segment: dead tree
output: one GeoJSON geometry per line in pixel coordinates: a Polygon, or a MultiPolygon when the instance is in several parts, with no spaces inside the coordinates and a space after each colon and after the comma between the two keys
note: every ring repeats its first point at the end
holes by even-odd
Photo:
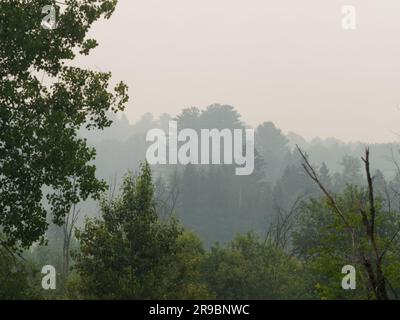
{"type": "Polygon", "coordinates": [[[179,183],[178,178],[176,170],[167,185],[160,178],[156,183],[156,197],[157,211],[161,219],[167,219],[171,217],[175,210],[179,200],[180,192],[179,183]]]}
{"type": "Polygon", "coordinates": [[[63,232],[63,275],[67,278],[69,272],[70,258],[70,246],[73,233],[73,230],[76,224],[78,217],[79,217],[80,209],[78,211],[76,208],[76,204],[73,204],[70,212],[65,216],[64,221],[63,228],[62,226],[63,232]]]}
{"type": "MultiPolygon", "coordinates": [[[[389,298],[386,285],[387,281],[385,278],[382,267],[383,259],[394,239],[391,239],[387,246],[382,251],[379,247],[376,240],[377,236],[376,223],[377,216],[374,191],[373,180],[370,169],[369,150],[367,147],[365,151],[365,156],[361,158],[364,164],[367,180],[367,200],[358,199],[358,210],[361,216],[364,229],[362,236],[366,238],[372,249],[366,252],[358,242],[356,237],[358,236],[354,227],[348,220],[346,216],[331,194],[321,182],[316,172],[310,163],[304,152],[297,146],[297,148],[303,160],[302,166],[310,178],[315,182],[326,197],[329,205],[340,218],[348,231],[352,241],[353,254],[361,263],[364,267],[368,277],[369,284],[377,300],[388,300],[389,298]]],[[[397,237],[397,232],[393,237],[397,237]]]]}
{"type": "Polygon", "coordinates": [[[290,235],[292,231],[294,225],[294,221],[298,213],[299,205],[304,199],[307,195],[299,195],[295,200],[292,205],[289,209],[282,208],[279,204],[275,203],[274,207],[274,211],[276,212],[274,219],[270,224],[266,236],[266,240],[270,240],[274,245],[283,249],[286,249],[290,239],[290,235]]]}
{"type": "MultiPolygon", "coordinates": [[[[76,201],[73,201],[70,209],[64,218],[64,222],[62,226],[63,234],[63,265],[62,263],[63,273],[66,280],[69,272],[70,260],[70,247],[74,229],[80,213],[80,209],[77,209],[77,205],[76,201]]],[[[77,192],[76,187],[76,181],[75,176],[72,181],[73,185],[74,195],[77,192]]]]}

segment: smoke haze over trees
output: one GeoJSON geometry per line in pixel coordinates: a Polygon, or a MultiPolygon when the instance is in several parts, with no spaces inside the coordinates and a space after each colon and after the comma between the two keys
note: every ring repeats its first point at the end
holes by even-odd
{"type": "MultiPolygon", "coordinates": [[[[296,203],[318,193],[317,189],[307,176],[301,166],[299,155],[295,149],[296,143],[311,156],[313,163],[318,166],[324,183],[335,191],[343,190],[347,184],[362,185],[363,175],[360,156],[365,148],[365,143],[346,143],[333,139],[307,141],[295,133],[284,134],[274,123],[265,121],[255,128],[256,156],[255,169],[252,175],[240,177],[233,174],[233,166],[225,165],[159,165],[152,167],[157,184],[169,190],[161,191],[166,197],[170,188],[177,194],[173,204],[176,213],[185,225],[198,233],[208,246],[217,241],[224,243],[234,238],[237,232],[255,231],[264,236],[273,217],[281,210],[289,210],[296,203]]],[[[136,170],[145,157],[146,151],[150,143],[145,142],[146,133],[153,128],[159,128],[168,133],[168,120],[177,119],[179,128],[207,129],[242,128],[248,127],[241,121],[240,114],[231,106],[214,104],[204,109],[194,108],[183,109],[180,114],[172,116],[164,113],[158,120],[148,113],[131,125],[124,114],[119,118],[114,116],[112,126],[100,133],[81,132],[97,150],[96,166],[98,176],[109,182],[118,183],[128,170],[136,170]]],[[[387,181],[395,181],[397,171],[392,161],[399,155],[396,143],[370,145],[374,167],[379,169],[387,181]]],[[[93,215],[97,215],[97,210],[92,206],[87,208],[93,215]]]]}
{"type": "MultiPolygon", "coordinates": [[[[111,18],[118,0],[67,0],[57,12],[57,28],[49,30],[40,26],[42,8],[49,2],[56,7],[57,0],[11,0],[0,2],[0,192],[0,299],[375,299],[379,300],[400,299],[400,147],[395,143],[342,142],[336,138],[307,140],[293,132],[284,132],[267,117],[260,117],[254,132],[254,169],[250,175],[236,175],[236,164],[149,164],[146,154],[150,144],[146,138],[148,132],[156,128],[168,134],[171,121],[175,121],[179,129],[188,129],[196,134],[207,129],[234,131],[252,129],[232,105],[214,104],[201,108],[187,106],[175,114],[164,113],[156,118],[149,112],[132,124],[123,112],[128,102],[128,86],[123,82],[114,83],[111,73],[71,66],[78,55],[87,56],[97,45],[96,40],[87,37],[94,21],[111,18]],[[356,269],[357,286],[343,287],[343,269],[356,269]],[[43,270],[49,270],[49,285],[44,281],[43,270]]],[[[356,127],[364,124],[344,114],[356,127]]],[[[282,98],[290,97],[286,85],[282,98]]],[[[310,89],[307,94],[318,94],[310,89]]]]}

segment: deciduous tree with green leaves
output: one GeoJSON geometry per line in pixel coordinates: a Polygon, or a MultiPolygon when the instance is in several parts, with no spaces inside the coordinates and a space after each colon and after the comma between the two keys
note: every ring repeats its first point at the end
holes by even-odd
{"type": "Polygon", "coordinates": [[[154,188],[149,164],[145,162],[141,167],[140,174],[136,177],[132,174],[128,174],[123,181],[120,196],[110,201],[102,200],[102,218],[88,219],[83,230],[79,230],[75,233],[80,243],[80,251],[75,254],[76,263],[75,268],[81,279],[77,286],[80,296],[87,298],[106,299],[129,299],[204,298],[208,296],[205,286],[201,284],[200,264],[202,256],[201,243],[192,235],[184,233],[183,229],[173,217],[166,220],[159,219],[155,209],[156,205],[154,199],[154,188]]]}
{"type": "MultiPolygon", "coordinates": [[[[397,298],[399,287],[397,272],[393,267],[399,265],[399,253],[398,249],[400,230],[399,212],[392,209],[390,205],[384,205],[382,195],[376,192],[375,178],[380,176],[371,172],[370,161],[370,150],[366,148],[364,157],[361,158],[364,164],[366,180],[366,186],[348,185],[344,192],[339,194],[331,193],[323,183],[304,152],[299,147],[298,149],[303,161],[303,167],[309,176],[321,190],[324,196],[320,201],[314,201],[308,204],[301,218],[298,230],[294,235],[295,245],[308,263],[313,267],[318,279],[322,279],[325,286],[322,290],[324,298],[340,298],[344,297],[373,298],[379,300],[387,300],[393,298],[397,298]],[[351,294],[344,294],[340,287],[340,276],[341,268],[345,265],[353,265],[358,270],[358,292],[351,294]]],[[[320,289],[322,283],[316,283],[320,289]]]]}
{"type": "Polygon", "coordinates": [[[86,55],[97,46],[96,40],[86,38],[92,23],[101,18],[109,18],[117,5],[117,0],[65,0],[63,4],[54,0],[11,0],[0,2],[0,205],[0,226],[2,234],[1,244],[9,248],[28,247],[37,240],[42,240],[48,225],[46,219],[50,211],[55,223],[62,224],[64,216],[70,209],[71,205],[92,196],[96,198],[106,185],[95,177],[95,167],[91,162],[95,156],[95,150],[87,145],[86,140],[77,136],[79,128],[102,129],[109,126],[111,122],[107,117],[107,111],[115,112],[123,110],[128,98],[126,84],[120,83],[110,90],[110,73],[102,73],[71,66],[77,53],[86,55]],[[52,5],[56,10],[57,29],[47,30],[40,26],[43,18],[42,8],[47,5],[52,5]],[[47,78],[46,84],[42,81],[47,78]]]}
{"type": "Polygon", "coordinates": [[[206,260],[204,270],[204,274],[209,290],[215,295],[217,299],[303,299],[307,298],[307,294],[304,289],[302,275],[303,266],[297,259],[287,254],[279,247],[268,240],[264,240],[252,233],[243,235],[239,235],[225,247],[218,245],[211,248],[206,260]]]}

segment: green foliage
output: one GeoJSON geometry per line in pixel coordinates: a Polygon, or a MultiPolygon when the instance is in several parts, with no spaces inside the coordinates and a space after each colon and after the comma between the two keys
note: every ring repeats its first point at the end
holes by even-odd
{"type": "Polygon", "coordinates": [[[136,178],[130,173],[125,178],[121,190],[121,196],[109,202],[103,201],[102,206],[102,219],[92,219],[87,221],[83,230],[75,232],[81,244],[80,251],[76,255],[76,269],[81,279],[80,294],[87,298],[114,299],[157,299],[194,297],[205,297],[207,293],[203,285],[191,281],[199,278],[197,263],[201,257],[202,251],[201,246],[195,237],[185,234],[174,218],[164,221],[159,219],[155,211],[155,206],[153,197],[154,191],[150,169],[147,162],[142,165],[140,175],[136,178]],[[183,279],[182,274],[188,275],[183,279]]]}
{"type": "Polygon", "coordinates": [[[226,247],[214,246],[209,254],[205,263],[205,276],[208,285],[211,292],[215,293],[217,299],[291,299],[306,298],[307,294],[304,291],[301,275],[302,271],[302,265],[294,258],[288,255],[279,248],[267,241],[263,241],[254,234],[249,233],[245,235],[239,235],[226,247]]]}
{"type": "Polygon", "coordinates": [[[209,299],[214,297],[209,291],[207,285],[204,280],[202,267],[206,257],[201,240],[196,235],[188,231],[186,231],[179,236],[176,243],[177,251],[175,256],[175,260],[171,267],[170,271],[168,275],[170,284],[169,288],[168,299],[209,299]]]}
{"type": "Polygon", "coordinates": [[[95,175],[95,166],[90,163],[95,157],[95,150],[87,145],[86,140],[77,137],[77,133],[80,128],[103,129],[111,124],[106,115],[109,110],[116,112],[123,109],[128,99],[126,84],[117,84],[112,92],[108,88],[111,75],[67,66],[66,61],[74,59],[76,50],[86,55],[97,43],[85,37],[92,23],[102,17],[109,18],[116,5],[116,0],[104,0],[88,1],[66,0],[62,10],[57,11],[57,30],[44,30],[40,25],[42,19],[41,8],[52,3],[57,8],[57,1],[53,0],[16,1],[15,0],[0,2],[0,106],[0,184],[1,188],[0,207],[0,224],[5,237],[3,244],[11,248],[22,247],[26,248],[36,241],[42,240],[47,227],[46,219],[49,207],[55,223],[61,224],[65,213],[69,211],[71,205],[91,196],[97,198],[105,186],[104,182],[98,180],[95,175]],[[45,85],[42,80],[45,74],[50,78],[50,85],[45,85]]]}
{"type": "Polygon", "coordinates": [[[9,252],[2,248],[0,250],[0,300],[15,300],[40,299],[41,297],[39,290],[40,282],[35,275],[38,272],[32,268],[29,264],[24,263],[19,257],[15,257],[9,252]]]}
{"type": "Polygon", "coordinates": [[[351,290],[347,291],[343,290],[341,286],[341,280],[344,276],[341,272],[343,266],[349,264],[355,266],[357,271],[359,266],[354,265],[355,261],[351,256],[349,249],[351,245],[347,231],[343,227],[339,217],[334,212],[326,203],[324,200],[316,200],[312,199],[302,207],[297,227],[293,235],[293,239],[294,251],[304,263],[308,282],[308,287],[314,298],[321,299],[336,299],[355,298],[360,293],[365,296],[364,288],[360,288],[361,282],[357,282],[358,290],[355,292],[351,290]]]}
{"type": "MultiPolygon", "coordinates": [[[[363,188],[349,186],[341,193],[336,195],[335,199],[349,222],[356,232],[356,237],[354,242],[343,221],[327,202],[325,198],[308,200],[302,207],[293,236],[294,253],[301,259],[306,269],[308,287],[314,298],[323,299],[371,299],[372,295],[365,269],[359,256],[360,248],[366,255],[372,252],[371,245],[365,237],[365,230],[359,210],[360,200],[366,197],[366,192],[363,188]],[[353,265],[356,270],[356,290],[342,290],[341,281],[344,276],[341,272],[344,265],[353,265]]],[[[399,266],[400,260],[398,241],[393,238],[399,225],[399,216],[398,212],[386,211],[382,209],[382,201],[378,201],[377,207],[378,211],[376,224],[377,234],[376,240],[380,249],[389,248],[384,258],[383,265],[385,276],[395,291],[399,291],[400,285],[397,266],[399,266]],[[396,241],[390,247],[391,239],[396,241]]]]}
{"type": "MultiPolygon", "coordinates": [[[[239,235],[225,246],[217,244],[205,252],[201,241],[194,233],[183,229],[175,218],[159,218],[154,197],[155,189],[149,164],[143,163],[139,175],[128,173],[122,183],[120,196],[110,200],[103,199],[101,203],[101,217],[87,220],[82,230],[77,230],[76,235],[79,242],[74,255],[73,268],[66,279],[57,273],[57,291],[44,291],[40,289],[40,276],[33,274],[31,265],[35,265],[37,269],[50,261],[59,270],[60,259],[56,248],[61,246],[57,228],[48,230],[50,247],[36,247],[24,256],[30,259],[28,264],[21,261],[14,265],[10,255],[0,254],[0,276],[4,284],[0,291],[0,297],[7,299],[28,299],[38,297],[48,299],[259,299],[373,299],[366,273],[355,249],[362,248],[366,255],[372,250],[369,242],[365,240],[362,219],[359,213],[360,200],[365,202],[366,189],[349,185],[344,192],[335,195],[335,199],[355,232],[357,240],[354,245],[346,227],[324,198],[308,200],[300,206],[298,217],[294,219],[295,229],[291,236],[291,244],[286,251],[276,243],[261,238],[254,233],[239,235]],[[357,290],[343,290],[341,283],[344,276],[341,272],[343,265],[353,265],[356,269],[357,290]]],[[[395,298],[400,294],[400,279],[398,271],[400,264],[399,240],[394,236],[399,228],[399,213],[388,209],[383,200],[377,198],[375,204],[377,210],[376,229],[376,240],[379,247],[387,249],[383,263],[384,274],[390,289],[390,297],[395,298]]]]}

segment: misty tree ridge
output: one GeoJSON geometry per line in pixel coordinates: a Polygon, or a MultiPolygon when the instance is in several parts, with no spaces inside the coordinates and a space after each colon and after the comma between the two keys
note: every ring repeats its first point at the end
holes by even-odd
{"type": "MultiPolygon", "coordinates": [[[[302,135],[283,130],[272,121],[273,116],[257,116],[257,124],[250,125],[243,110],[227,104],[214,103],[202,108],[190,106],[158,114],[135,109],[138,121],[128,120],[128,85],[116,79],[123,73],[102,71],[95,65],[97,41],[91,38],[91,31],[96,22],[110,19],[117,7],[118,0],[0,0],[0,299],[153,300],[328,300],[398,300],[400,295],[400,181],[399,146],[389,143],[344,142],[335,138],[306,140],[302,135]]],[[[350,33],[357,29],[355,7],[344,6],[342,28],[350,33]]],[[[146,94],[133,87],[129,93],[133,96],[146,94]]],[[[354,119],[354,126],[363,126],[362,120],[354,119]]],[[[297,94],[288,87],[284,95],[297,94]]],[[[185,74],[185,82],[193,80],[185,74]]]]}

